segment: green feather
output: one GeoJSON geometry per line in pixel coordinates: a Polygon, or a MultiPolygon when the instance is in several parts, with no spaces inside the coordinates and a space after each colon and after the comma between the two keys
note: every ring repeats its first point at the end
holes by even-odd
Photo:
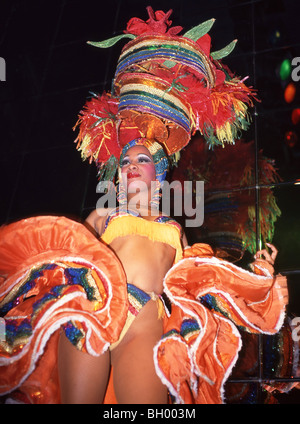
{"type": "Polygon", "coordinates": [[[209,32],[215,21],[215,19],[210,19],[194,27],[185,33],[184,36],[196,42],[196,41],[207,33],[209,32]]]}
{"type": "Polygon", "coordinates": [[[103,41],[97,42],[88,41],[87,43],[95,47],[102,48],[107,48],[112,46],[118,42],[120,40],[126,38],[134,39],[136,36],[132,34],[123,34],[119,35],[103,41]]]}
{"type": "Polygon", "coordinates": [[[115,175],[117,171],[118,165],[118,161],[114,155],[111,155],[111,156],[107,161],[106,163],[102,163],[98,168],[98,177],[100,181],[105,181],[105,180],[109,181],[113,181],[115,175]]]}
{"type": "Polygon", "coordinates": [[[237,42],[237,40],[233,40],[232,42],[222,49],[211,53],[211,57],[215,60],[219,60],[229,55],[233,50],[234,49],[237,42]]]}

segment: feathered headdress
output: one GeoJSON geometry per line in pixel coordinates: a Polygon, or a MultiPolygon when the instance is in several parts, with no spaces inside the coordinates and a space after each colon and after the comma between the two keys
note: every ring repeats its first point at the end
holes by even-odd
{"type": "Polygon", "coordinates": [[[253,91],[221,64],[220,60],[233,50],[236,40],[220,51],[211,52],[211,39],[208,33],[214,22],[214,18],[205,22],[188,31],[182,37],[177,34],[182,31],[182,27],[171,27],[172,21],[169,20],[172,10],[165,13],[161,11],[153,12],[152,7],[147,7],[149,18],[146,22],[138,18],[133,18],[128,22],[126,31],[122,34],[102,42],[88,42],[93,46],[104,48],[110,47],[120,40],[126,38],[131,39],[123,48],[119,58],[113,82],[112,92],[94,96],[86,104],[80,115],[75,127],[79,127],[79,134],[76,141],[83,158],[95,161],[99,169],[100,178],[112,178],[121,150],[132,139],[142,137],[161,143],[169,157],[176,162],[178,158],[178,152],[189,143],[191,136],[198,130],[210,146],[234,143],[241,130],[247,129],[249,122],[248,105],[252,106],[253,91]]]}
{"type": "Polygon", "coordinates": [[[173,169],[172,178],[181,182],[188,180],[205,180],[204,222],[202,226],[194,231],[194,236],[199,240],[210,244],[217,250],[219,255],[235,260],[241,259],[246,249],[253,254],[257,251],[256,226],[258,220],[260,225],[259,236],[263,243],[272,242],[275,228],[275,223],[281,215],[272,187],[274,183],[281,180],[276,170],[274,161],[264,156],[262,151],[258,151],[259,182],[261,186],[259,192],[259,217],[256,216],[254,190],[256,186],[255,169],[256,163],[254,142],[245,142],[238,140],[235,145],[222,149],[209,150],[205,144],[194,138],[188,149],[185,149],[181,157],[181,166],[173,169]]]}

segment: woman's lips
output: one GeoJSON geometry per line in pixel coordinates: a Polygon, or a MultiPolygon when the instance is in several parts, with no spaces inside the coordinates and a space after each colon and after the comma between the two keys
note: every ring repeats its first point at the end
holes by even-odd
{"type": "Polygon", "coordinates": [[[140,177],[140,174],[138,173],[133,172],[129,172],[127,175],[127,179],[130,179],[140,177]]]}

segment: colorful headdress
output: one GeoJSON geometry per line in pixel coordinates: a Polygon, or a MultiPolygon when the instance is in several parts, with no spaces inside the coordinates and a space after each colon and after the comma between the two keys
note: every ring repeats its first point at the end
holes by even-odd
{"type": "Polygon", "coordinates": [[[79,126],[78,147],[84,159],[88,158],[95,161],[99,168],[101,178],[111,178],[116,168],[121,150],[129,141],[141,137],[156,141],[162,144],[167,154],[173,161],[177,161],[179,151],[188,144],[191,137],[196,131],[200,131],[210,146],[232,143],[240,134],[240,130],[247,129],[249,122],[248,105],[252,105],[253,91],[221,64],[220,60],[231,52],[235,45],[236,40],[220,51],[212,53],[210,49],[211,40],[208,33],[214,22],[213,18],[188,31],[182,36],[177,35],[183,27],[171,27],[172,21],[168,20],[172,11],[165,13],[161,11],[153,12],[152,7],[147,7],[149,18],[146,22],[134,17],[128,23],[125,33],[102,42],[89,42],[94,46],[102,48],[109,47],[125,37],[131,39],[123,48],[117,66],[111,93],[105,93],[101,96],[96,95],[87,102],[75,126],[79,126]]]}
{"type": "Polygon", "coordinates": [[[200,180],[205,181],[204,222],[200,229],[195,229],[191,238],[195,238],[193,242],[200,240],[209,244],[217,250],[219,256],[223,255],[227,259],[235,261],[242,258],[246,250],[253,254],[261,247],[257,245],[257,220],[260,224],[258,233],[262,243],[272,242],[275,229],[275,223],[281,215],[272,187],[274,183],[281,180],[276,170],[274,161],[264,156],[262,151],[258,152],[259,181],[260,185],[259,194],[259,217],[256,216],[255,201],[256,177],[255,173],[256,161],[254,142],[245,142],[238,140],[235,146],[229,146],[224,149],[209,150],[206,145],[195,138],[181,155],[181,166],[174,169],[172,178],[182,182],[188,180],[200,180]]]}

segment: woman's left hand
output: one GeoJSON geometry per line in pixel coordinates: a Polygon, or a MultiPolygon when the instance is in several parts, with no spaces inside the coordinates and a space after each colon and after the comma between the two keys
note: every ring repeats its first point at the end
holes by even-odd
{"type": "Polygon", "coordinates": [[[267,246],[271,249],[271,253],[269,253],[267,249],[263,249],[257,252],[256,253],[254,256],[255,259],[264,259],[273,266],[278,253],[278,251],[275,247],[275,246],[269,243],[266,243],[267,246]],[[262,256],[264,257],[261,257],[262,256]]]}
{"type": "MultiPolygon", "coordinates": [[[[259,261],[260,260],[264,260],[270,264],[273,267],[276,258],[278,253],[278,251],[275,247],[275,246],[269,243],[265,243],[269,248],[271,251],[270,253],[267,249],[263,249],[257,252],[254,256],[255,259],[259,261]]],[[[279,275],[276,279],[275,287],[279,289],[281,293],[281,297],[284,304],[287,305],[289,300],[289,296],[287,283],[287,279],[283,276],[279,275]]]]}

